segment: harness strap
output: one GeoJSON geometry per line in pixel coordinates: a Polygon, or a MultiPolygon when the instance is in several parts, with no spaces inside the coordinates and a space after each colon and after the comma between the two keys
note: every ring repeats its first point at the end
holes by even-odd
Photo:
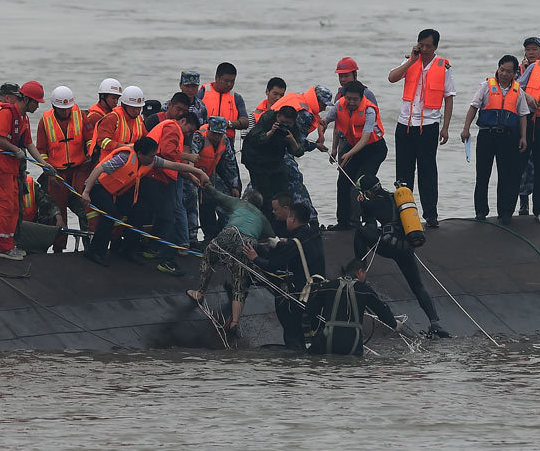
{"type": "Polygon", "coordinates": [[[325,277],[317,274],[311,276],[303,248],[302,244],[298,238],[293,238],[293,240],[297,246],[302,264],[306,280],[306,283],[301,292],[299,298],[299,300],[305,304],[308,301],[311,290],[311,287],[315,280],[315,279],[319,279],[321,281],[326,281],[325,277]]]}
{"type": "Polygon", "coordinates": [[[333,337],[334,327],[336,322],[336,318],[343,290],[347,282],[343,278],[339,278],[340,284],[337,290],[334,298],[330,320],[326,322],[326,326],[324,332],[327,338],[326,343],[326,352],[331,355],[332,351],[333,337]]]}

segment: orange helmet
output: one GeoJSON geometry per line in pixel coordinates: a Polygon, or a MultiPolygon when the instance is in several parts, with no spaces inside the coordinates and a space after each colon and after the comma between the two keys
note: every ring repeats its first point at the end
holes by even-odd
{"type": "Polygon", "coordinates": [[[44,91],[43,87],[39,82],[35,81],[30,81],[23,84],[20,89],[19,92],[23,95],[32,99],[40,103],[44,103],[44,91]]]}
{"type": "Polygon", "coordinates": [[[341,73],[347,73],[359,70],[356,62],[353,58],[349,57],[343,57],[337,64],[337,66],[335,72],[336,73],[340,74],[341,73]]]}

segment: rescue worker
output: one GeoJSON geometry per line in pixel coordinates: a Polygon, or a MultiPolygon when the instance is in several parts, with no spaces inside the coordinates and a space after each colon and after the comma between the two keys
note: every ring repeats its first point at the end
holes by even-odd
{"type": "MultiPolygon", "coordinates": [[[[296,297],[303,290],[314,275],[325,277],[325,264],[324,251],[320,234],[318,230],[311,227],[309,223],[310,217],[310,211],[308,205],[295,203],[291,206],[289,215],[287,219],[287,227],[289,234],[286,241],[280,241],[273,250],[269,253],[267,258],[260,256],[250,242],[244,246],[244,252],[249,260],[253,261],[256,265],[265,270],[274,272],[279,269],[286,270],[292,275],[287,281],[289,293],[296,297]]],[[[276,295],[276,312],[279,320],[284,330],[283,338],[287,348],[297,350],[305,350],[305,344],[302,326],[302,316],[303,308],[300,304],[280,295],[276,295]]]]}
{"type": "Polygon", "coordinates": [[[270,110],[262,115],[254,127],[245,138],[242,149],[242,162],[248,170],[253,188],[260,192],[264,200],[262,209],[267,218],[271,220],[271,199],[278,192],[287,191],[289,184],[289,170],[285,163],[285,154],[289,153],[296,156],[302,156],[302,152],[299,145],[300,139],[300,132],[296,124],[297,111],[289,106],[284,106],[278,111],[270,110]]]}
{"type": "MultiPolygon", "coordinates": [[[[80,194],[84,188],[84,182],[89,174],[87,148],[91,141],[93,129],[85,114],[74,101],[74,96],[72,90],[65,86],[59,86],[52,91],[51,98],[52,108],[44,112],[37,129],[37,147],[43,158],[55,168],[60,176],[80,194]]],[[[70,192],[67,187],[54,178],[49,179],[48,193],[60,210],[64,221],[67,225],[67,206],[78,218],[81,231],[88,230],[88,221],[84,205],[79,197],[70,192]]],[[[67,234],[60,234],[53,245],[53,251],[60,254],[67,246],[67,234]]]]}
{"type": "MultiPolygon", "coordinates": [[[[283,106],[292,106],[298,113],[296,121],[301,137],[299,144],[303,152],[310,152],[316,148],[323,152],[328,150],[324,143],[324,135],[325,123],[321,121],[320,112],[324,111],[326,107],[332,105],[332,94],[326,87],[317,85],[311,87],[304,93],[299,94],[295,93],[289,93],[277,101],[272,105],[271,109],[275,111],[279,110],[283,106]],[[313,142],[308,140],[308,135],[317,129],[319,135],[317,141],[313,142]]],[[[289,169],[289,191],[293,197],[294,203],[305,203],[310,206],[311,214],[310,219],[312,223],[318,223],[318,215],[316,210],[313,206],[310,196],[303,182],[303,176],[298,167],[297,163],[291,154],[285,153],[285,162],[289,169]]]]}
{"type": "MultiPolygon", "coordinates": [[[[182,202],[182,189],[177,186],[182,183],[182,178],[178,172],[169,170],[153,169],[141,182],[141,206],[151,211],[153,220],[152,234],[184,247],[188,247],[189,243],[187,219],[184,208],[182,217],[177,217],[178,209],[177,202],[182,202]]],[[[184,136],[193,132],[200,126],[196,114],[187,112],[180,120],[166,119],[155,126],[147,135],[158,143],[157,155],[163,159],[175,162],[195,162],[194,155],[183,153],[184,136]]],[[[143,255],[150,258],[158,257],[161,261],[156,268],[161,271],[173,275],[184,275],[176,266],[174,248],[163,245],[156,245],[147,250],[143,255]]],[[[198,184],[199,179],[195,178],[198,184]]]]}
{"type": "MultiPolygon", "coordinates": [[[[248,292],[251,281],[250,274],[245,267],[249,262],[243,252],[243,246],[248,243],[255,244],[258,240],[274,237],[274,233],[268,221],[260,210],[262,206],[262,196],[255,190],[247,191],[242,199],[225,195],[209,185],[204,193],[211,196],[224,208],[229,218],[226,226],[209,244],[205,250],[200,272],[200,285],[198,290],[187,290],[186,294],[194,301],[201,302],[208,287],[215,268],[219,262],[224,262],[231,273],[233,281],[232,314],[228,329],[232,336],[239,336],[239,321],[248,292]]],[[[279,240],[275,237],[274,243],[279,240]]]]}
{"type": "Polygon", "coordinates": [[[33,158],[54,174],[54,168],[43,160],[38,150],[32,141],[29,120],[26,113],[32,113],[36,111],[40,103],[44,103],[43,94],[43,87],[38,81],[29,81],[22,85],[15,95],[16,99],[14,103],[0,103],[0,151],[12,152],[13,156],[0,153],[0,257],[12,260],[23,260],[25,252],[16,248],[14,242],[14,234],[18,224],[20,206],[19,191],[19,180],[20,161],[27,157],[23,149],[26,148],[33,158]]]}
{"type": "Polygon", "coordinates": [[[533,164],[533,183],[532,193],[533,207],[532,209],[535,220],[540,223],[540,120],[537,120],[540,116],[540,38],[530,38],[524,41],[527,59],[532,58],[539,57],[539,58],[529,65],[518,80],[520,84],[521,89],[525,91],[530,110],[527,129],[527,141],[529,146],[526,152],[522,153],[521,166],[521,173],[525,170],[530,158],[533,164]]]}
{"type": "MultiPolygon", "coordinates": [[[[191,172],[197,175],[203,184],[208,182],[202,171],[186,164],[169,161],[157,156],[158,144],[152,138],[144,137],[136,141],[133,146],[124,146],[116,149],[106,157],[94,168],[87,181],[82,196],[83,201],[87,204],[91,202],[99,208],[115,218],[126,215],[128,218],[127,222],[137,229],[143,225],[143,211],[133,207],[138,201],[141,178],[149,174],[152,169],[160,168],[181,171],[191,172]]],[[[97,228],[85,256],[91,260],[103,266],[108,266],[107,250],[114,224],[113,221],[102,215],[99,219],[97,228]]],[[[124,255],[135,263],[143,265],[144,261],[138,253],[139,234],[128,228],[125,232],[124,255]]]]}
{"type": "Polygon", "coordinates": [[[354,259],[347,265],[344,275],[335,280],[324,282],[317,286],[312,292],[306,305],[304,317],[304,330],[311,336],[309,352],[313,354],[337,354],[363,356],[363,343],[362,326],[364,313],[366,308],[377,315],[380,320],[394,330],[399,331],[403,324],[396,320],[389,306],[379,298],[374,290],[366,281],[366,271],[367,265],[365,260],[354,259]]]}
{"type": "Polygon", "coordinates": [[[422,309],[430,321],[428,333],[443,338],[449,337],[448,332],[443,329],[439,322],[439,318],[432,300],[423,285],[415,258],[414,249],[406,237],[400,218],[399,212],[393,194],[383,189],[379,180],[376,176],[369,174],[360,177],[357,182],[357,186],[360,192],[357,200],[362,203],[364,225],[359,225],[356,230],[354,240],[355,257],[362,260],[370,249],[380,239],[375,252],[385,258],[391,258],[396,262],[412,291],[417,298],[422,309]],[[377,228],[377,222],[381,224],[377,228]]]}
{"type": "Polygon", "coordinates": [[[497,210],[499,221],[506,225],[510,223],[517,201],[521,176],[520,159],[520,152],[525,152],[527,147],[526,135],[528,108],[525,95],[515,77],[518,67],[518,61],[513,55],[505,55],[499,60],[496,75],[482,82],[469,107],[461,137],[463,143],[470,138],[470,126],[479,109],[478,123],[479,129],[476,148],[476,183],[474,195],[476,220],[485,220],[489,212],[488,199],[488,188],[494,157],[496,161],[498,177],[497,188],[497,210]]]}
{"type": "Polygon", "coordinates": [[[204,102],[206,107],[208,116],[215,116],[224,117],[227,122],[227,129],[226,133],[233,151],[235,146],[235,129],[242,130],[248,127],[248,117],[244,101],[241,95],[233,91],[236,79],[237,73],[235,66],[227,62],[223,62],[217,66],[214,82],[204,84],[196,96],[204,102]]]}
{"type": "Polygon", "coordinates": [[[96,160],[100,160],[106,157],[114,150],[127,144],[132,144],[142,137],[146,136],[147,132],[141,114],[141,110],[145,103],[144,95],[141,89],[136,86],[129,86],[124,89],[120,98],[120,106],[115,107],[112,111],[97,122],[93,133],[92,142],[88,150],[90,155],[96,160]]]}
{"type": "Polygon", "coordinates": [[[288,192],[278,192],[272,199],[272,210],[273,218],[271,222],[272,227],[278,237],[285,237],[288,235],[287,228],[287,219],[290,212],[290,208],[292,204],[292,198],[288,192]]]}
{"type": "Polygon", "coordinates": [[[182,71],[181,73],[179,85],[181,92],[185,93],[188,97],[190,102],[189,105],[189,111],[195,113],[197,116],[201,125],[207,123],[208,113],[205,104],[201,99],[197,97],[197,92],[199,91],[200,79],[200,73],[193,71],[182,71]]]}
{"type": "Polygon", "coordinates": [[[23,198],[23,203],[24,207],[23,214],[23,221],[34,222],[47,225],[55,225],[59,227],[67,227],[60,210],[51,199],[44,188],[27,173],[25,185],[25,192],[23,198]]]}
{"type": "MultiPolygon", "coordinates": [[[[227,121],[224,117],[211,116],[208,120],[208,124],[194,133],[192,141],[191,152],[200,156],[195,166],[203,170],[210,178],[212,185],[220,192],[240,198],[240,178],[233,149],[226,134],[227,128],[227,121]]],[[[227,218],[225,213],[216,202],[214,197],[207,196],[201,191],[199,201],[200,224],[204,234],[205,242],[213,239],[226,224],[227,218]]],[[[194,225],[190,224],[190,228],[194,225]]]]}
{"type": "Polygon", "coordinates": [[[344,94],[326,116],[327,123],[336,122],[335,129],[341,133],[347,142],[347,151],[341,154],[338,163],[342,169],[339,173],[337,185],[337,226],[329,226],[328,230],[347,230],[351,228],[351,196],[353,187],[351,181],[356,179],[363,174],[369,174],[376,175],[380,166],[386,157],[388,151],[384,137],[384,131],[378,107],[366,97],[364,85],[358,81],[352,81],[344,86],[344,94]]]}
{"type": "Polygon", "coordinates": [[[190,102],[188,96],[181,92],[176,92],[167,104],[167,111],[160,111],[149,116],[145,120],[145,126],[148,132],[154,128],[159,123],[165,120],[179,120],[188,110],[190,102]]]}
{"type": "Polygon", "coordinates": [[[404,78],[403,100],[395,134],[396,156],[396,178],[406,183],[409,188],[413,189],[416,166],[418,169],[418,187],[423,214],[427,227],[439,227],[437,208],[438,194],[438,180],[436,156],[438,143],[442,145],[448,141],[448,130],[453,110],[453,98],[456,94],[452,71],[448,60],[437,56],[435,52],[438,46],[440,35],[436,30],[426,29],[419,32],[417,45],[413,46],[410,56],[398,67],[390,71],[388,79],[392,84],[404,78]],[[439,132],[439,124],[441,120],[441,108],[444,98],[444,113],[442,127],[439,132]]]}
{"type": "Polygon", "coordinates": [[[122,93],[122,86],[120,82],[113,78],[105,78],[100,84],[98,88],[98,102],[93,105],[89,108],[87,116],[89,121],[93,128],[100,119],[111,112],[118,105],[118,101],[122,93]]]}

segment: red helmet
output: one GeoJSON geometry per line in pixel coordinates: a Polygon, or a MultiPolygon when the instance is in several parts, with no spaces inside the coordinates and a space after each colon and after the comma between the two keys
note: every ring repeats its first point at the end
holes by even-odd
{"type": "Polygon", "coordinates": [[[44,103],[44,91],[43,87],[39,82],[35,81],[28,81],[22,85],[19,91],[21,94],[34,100],[40,103],[44,103]]]}
{"type": "Polygon", "coordinates": [[[336,73],[340,74],[341,73],[347,73],[359,70],[356,62],[353,58],[349,57],[343,57],[337,64],[337,66],[335,72],[336,73]]]}

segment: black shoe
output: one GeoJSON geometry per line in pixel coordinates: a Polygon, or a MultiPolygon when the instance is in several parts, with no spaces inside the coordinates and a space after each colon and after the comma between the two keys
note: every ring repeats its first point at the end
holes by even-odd
{"type": "Polygon", "coordinates": [[[135,251],[128,251],[123,254],[123,255],[126,259],[136,264],[141,266],[145,264],[145,260],[144,257],[137,252],[135,251]]]}
{"type": "Polygon", "coordinates": [[[157,269],[161,272],[171,275],[181,277],[179,276],[184,276],[186,273],[177,268],[176,264],[173,262],[167,261],[169,262],[163,262],[158,265],[157,264],[157,269]]]}
{"type": "Polygon", "coordinates": [[[503,225],[510,225],[511,223],[511,216],[502,216],[498,218],[498,222],[503,225]]]}
{"type": "Polygon", "coordinates": [[[96,253],[89,250],[90,251],[85,251],[83,254],[86,258],[102,266],[107,267],[109,266],[109,262],[107,256],[104,256],[96,253]]]}
{"type": "Polygon", "coordinates": [[[478,214],[475,216],[475,220],[480,221],[485,221],[486,219],[486,215],[478,214]]]}
{"type": "Polygon", "coordinates": [[[437,321],[435,321],[431,323],[431,324],[428,331],[428,336],[432,336],[436,335],[440,338],[451,338],[451,336],[447,331],[443,329],[437,321]]]}
{"type": "Polygon", "coordinates": [[[438,228],[439,226],[439,220],[438,222],[437,218],[429,218],[427,219],[426,220],[426,227],[431,228],[438,228]]]}
{"type": "Polygon", "coordinates": [[[519,215],[521,216],[525,216],[529,215],[529,211],[528,206],[521,206],[519,210],[519,215]]]}
{"type": "Polygon", "coordinates": [[[338,222],[337,224],[328,226],[327,229],[329,231],[342,231],[351,230],[352,228],[352,226],[348,223],[340,223],[338,222]]]}
{"type": "Polygon", "coordinates": [[[522,216],[529,215],[529,203],[528,196],[522,195],[520,195],[520,204],[519,215],[522,216]]]}

